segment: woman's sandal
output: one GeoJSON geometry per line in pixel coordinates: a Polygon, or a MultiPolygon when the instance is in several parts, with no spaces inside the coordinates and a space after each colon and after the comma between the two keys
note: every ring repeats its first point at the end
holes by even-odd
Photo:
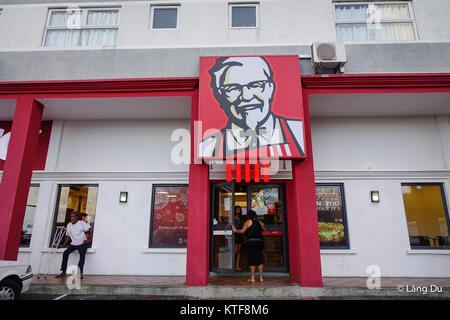
{"type": "Polygon", "coordinates": [[[253,277],[247,280],[249,282],[255,282],[255,278],[253,277]]]}
{"type": "Polygon", "coordinates": [[[263,278],[260,278],[259,280],[260,282],[264,282],[263,278]]]}

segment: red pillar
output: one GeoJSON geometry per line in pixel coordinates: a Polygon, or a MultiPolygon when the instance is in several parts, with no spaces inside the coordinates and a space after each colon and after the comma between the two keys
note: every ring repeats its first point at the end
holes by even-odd
{"type": "Polygon", "coordinates": [[[32,173],[32,167],[35,159],[34,155],[38,141],[38,137],[42,118],[43,109],[43,105],[36,101],[31,97],[24,96],[17,99],[16,107],[11,132],[11,136],[9,144],[0,187],[0,260],[17,260],[21,234],[32,173]]]}
{"type": "Polygon", "coordinates": [[[187,255],[186,280],[186,286],[203,286],[207,285],[209,272],[209,226],[209,184],[208,180],[209,172],[209,167],[204,164],[190,164],[189,181],[188,219],[187,255]]]}
{"type": "Polygon", "coordinates": [[[194,123],[198,118],[198,88],[192,96],[191,115],[191,163],[189,167],[189,188],[188,211],[187,259],[186,264],[186,286],[206,286],[208,281],[209,269],[210,216],[209,205],[210,194],[209,185],[209,166],[197,160],[195,144],[197,141],[194,130],[194,123]]]}
{"type": "Polygon", "coordinates": [[[320,245],[318,231],[318,223],[316,203],[315,181],[312,150],[311,133],[308,98],[307,94],[303,92],[305,136],[305,142],[307,157],[303,160],[292,161],[293,180],[286,184],[287,190],[287,199],[289,245],[291,276],[296,279],[301,286],[310,287],[322,287],[322,280],[320,250],[320,245]]]}
{"type": "Polygon", "coordinates": [[[296,215],[298,214],[298,211],[296,199],[296,192],[295,194],[296,187],[293,180],[286,182],[286,196],[287,226],[288,240],[289,260],[289,264],[290,276],[292,280],[298,281],[298,268],[297,264],[298,254],[297,254],[299,250],[298,245],[299,240],[298,231],[296,227],[296,223],[294,223],[297,219],[296,215]]]}

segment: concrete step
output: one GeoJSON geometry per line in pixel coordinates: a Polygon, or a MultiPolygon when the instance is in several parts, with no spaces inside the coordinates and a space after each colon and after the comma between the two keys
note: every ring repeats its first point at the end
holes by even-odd
{"type": "Polygon", "coordinates": [[[450,299],[450,288],[442,288],[437,292],[430,292],[432,288],[427,288],[427,293],[423,290],[420,292],[411,288],[387,288],[375,289],[344,287],[334,287],[310,288],[298,286],[266,286],[262,285],[236,286],[227,286],[209,285],[201,287],[175,286],[156,285],[152,286],[144,286],[134,285],[130,286],[122,285],[87,285],[83,284],[78,288],[69,289],[67,285],[61,284],[32,284],[27,294],[78,295],[95,295],[116,296],[120,295],[129,296],[137,295],[181,297],[189,299],[294,299],[415,299],[450,299]]]}

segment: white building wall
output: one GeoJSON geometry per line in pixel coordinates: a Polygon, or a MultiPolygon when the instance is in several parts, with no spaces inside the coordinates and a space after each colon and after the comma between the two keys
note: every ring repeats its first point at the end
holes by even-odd
{"type": "Polygon", "coordinates": [[[400,170],[404,171],[411,170],[444,170],[444,162],[440,138],[435,117],[430,117],[366,118],[315,118],[311,119],[314,161],[315,170],[400,170]]]}
{"type": "Polygon", "coordinates": [[[373,264],[381,267],[381,276],[392,277],[450,277],[450,250],[411,250],[409,242],[408,232],[401,188],[401,183],[443,183],[448,207],[449,205],[450,173],[444,155],[444,147],[450,137],[449,130],[448,116],[437,117],[423,117],[375,118],[312,118],[312,129],[313,149],[317,183],[344,183],[348,233],[350,244],[350,250],[321,250],[323,276],[369,276],[366,269],[373,264]],[[381,199],[380,203],[371,203],[369,192],[373,190],[379,190],[381,199]]]}
{"type": "Polygon", "coordinates": [[[444,21],[448,21],[448,14],[450,11],[450,2],[445,0],[413,0],[412,2],[420,39],[433,41],[445,39],[450,39],[450,24],[444,21]]]}
{"type": "MultiPolygon", "coordinates": [[[[149,248],[152,189],[152,184],[188,184],[188,165],[174,165],[170,159],[172,147],[179,142],[171,141],[171,133],[177,129],[189,129],[191,120],[106,120],[104,121],[55,121],[53,127],[47,160],[46,171],[33,174],[33,183],[40,183],[39,197],[32,236],[31,248],[21,248],[18,260],[24,263],[31,263],[35,273],[58,273],[64,249],[59,249],[54,259],[49,259],[48,249],[57,198],[58,184],[99,184],[93,242],[86,257],[85,274],[111,274],[158,275],[184,275],[186,266],[186,249],[169,249],[149,248]],[[129,196],[126,204],[119,203],[119,191],[127,191],[129,196]]],[[[78,253],[73,253],[69,260],[69,265],[78,263],[78,253]]]]}
{"type": "Polygon", "coordinates": [[[56,161],[56,171],[99,171],[103,172],[152,171],[188,171],[188,165],[176,165],[170,160],[172,149],[177,142],[171,141],[171,135],[175,129],[190,129],[190,120],[116,120],[114,121],[65,121],[62,130],[62,138],[59,144],[58,157],[56,161]]]}
{"type": "MultiPolygon", "coordinates": [[[[96,1],[80,3],[73,1],[53,3],[1,5],[0,30],[8,30],[0,33],[0,49],[36,50],[41,48],[44,36],[48,10],[54,8],[62,8],[77,5],[81,7],[98,7],[113,6],[120,7],[120,24],[117,48],[131,48],[186,46],[218,46],[267,44],[283,45],[308,44],[314,41],[331,41],[336,39],[333,0],[291,0],[259,1],[259,27],[254,29],[229,29],[228,1],[192,0],[182,0],[174,3],[180,4],[179,27],[175,30],[151,30],[150,5],[167,5],[166,1],[96,1]]],[[[450,5],[447,0],[412,0],[420,40],[435,41],[450,39],[450,27],[447,22],[450,5]]]]}
{"type": "MultiPolygon", "coordinates": [[[[410,250],[401,186],[402,182],[443,182],[448,204],[450,181],[450,173],[443,155],[448,148],[447,143],[450,124],[448,116],[428,117],[369,118],[312,118],[313,149],[317,182],[335,182],[344,184],[346,209],[350,250],[321,250],[323,276],[367,276],[367,266],[377,265],[381,268],[382,276],[435,277],[450,277],[450,250],[410,250]],[[380,190],[381,203],[370,203],[370,190],[380,190]],[[368,170],[367,158],[372,164],[368,170]]],[[[55,121],[46,172],[33,174],[33,182],[41,184],[32,240],[31,249],[21,249],[19,260],[25,262],[31,261],[35,272],[46,272],[46,258],[56,200],[57,185],[61,183],[94,183],[99,185],[93,244],[86,257],[85,274],[94,274],[185,275],[186,249],[149,249],[152,183],[188,183],[187,167],[174,165],[169,162],[171,146],[177,143],[170,140],[170,133],[177,128],[189,129],[189,120],[128,120],[124,121],[55,121]],[[129,191],[129,202],[121,205],[118,200],[120,191],[129,191]],[[49,170],[53,162],[55,170],[49,170]]],[[[50,268],[50,273],[58,273],[63,251],[61,248],[50,268]]],[[[69,263],[77,264],[77,253],[71,256],[69,263]]]]}

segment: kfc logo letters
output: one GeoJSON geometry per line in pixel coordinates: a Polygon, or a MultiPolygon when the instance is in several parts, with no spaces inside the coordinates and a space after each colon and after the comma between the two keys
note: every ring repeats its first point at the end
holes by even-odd
{"type": "Polygon", "coordinates": [[[200,103],[199,120],[201,121],[203,138],[199,143],[199,157],[204,158],[216,159],[243,158],[305,158],[303,118],[303,107],[301,95],[299,64],[298,56],[268,56],[266,57],[202,57],[200,64],[200,103]]]}

